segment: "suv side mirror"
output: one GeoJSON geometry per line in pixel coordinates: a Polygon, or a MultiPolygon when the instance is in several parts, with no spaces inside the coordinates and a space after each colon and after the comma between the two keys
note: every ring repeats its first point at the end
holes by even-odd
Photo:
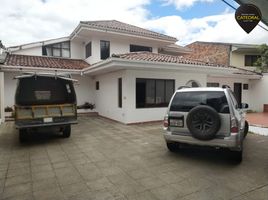
{"type": "Polygon", "coordinates": [[[248,108],[248,104],[246,103],[241,103],[240,108],[243,109],[247,109],[248,108]]]}

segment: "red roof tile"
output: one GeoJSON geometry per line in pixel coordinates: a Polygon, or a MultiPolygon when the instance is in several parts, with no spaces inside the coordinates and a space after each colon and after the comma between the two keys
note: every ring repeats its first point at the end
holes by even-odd
{"type": "Polygon", "coordinates": [[[54,57],[40,56],[19,55],[13,54],[9,54],[6,59],[5,64],[5,65],[10,66],[26,67],[47,68],[64,69],[77,70],[81,70],[85,68],[90,66],[88,63],[83,60],[79,59],[58,58],[54,57]]]}
{"type": "Polygon", "coordinates": [[[225,66],[206,62],[197,60],[189,59],[185,58],[181,56],[176,56],[163,54],[147,52],[131,52],[133,53],[119,54],[114,55],[111,57],[116,57],[124,59],[133,60],[158,62],[171,63],[185,64],[196,65],[208,66],[221,67],[227,67],[225,66]]]}
{"type": "Polygon", "coordinates": [[[82,24],[86,24],[89,27],[105,30],[115,31],[121,33],[134,34],[132,35],[144,36],[148,37],[155,38],[172,41],[174,42],[178,40],[177,39],[173,37],[156,32],[146,29],[129,24],[125,23],[115,20],[105,20],[101,21],[83,21],[79,22],[82,24]]]}

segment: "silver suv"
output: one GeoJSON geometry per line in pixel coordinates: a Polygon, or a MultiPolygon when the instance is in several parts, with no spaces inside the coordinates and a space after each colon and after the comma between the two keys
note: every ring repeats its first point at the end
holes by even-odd
{"type": "Polygon", "coordinates": [[[181,144],[188,144],[204,146],[210,146],[218,148],[229,148],[232,152],[232,157],[239,162],[242,162],[243,145],[243,141],[248,131],[248,124],[245,118],[245,113],[243,109],[247,108],[249,106],[243,103],[239,106],[231,89],[227,87],[223,88],[210,88],[183,88],[176,91],[170,101],[166,115],[164,119],[164,136],[167,146],[170,151],[178,150],[181,144]]]}

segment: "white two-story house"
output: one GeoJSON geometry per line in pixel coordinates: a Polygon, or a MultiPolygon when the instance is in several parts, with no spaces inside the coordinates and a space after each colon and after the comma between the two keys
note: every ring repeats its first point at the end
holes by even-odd
{"type": "MultiPolygon", "coordinates": [[[[16,46],[9,48],[9,53],[0,66],[3,77],[3,92],[2,107],[13,106],[16,83],[13,77],[21,73],[32,72],[70,73],[78,82],[76,89],[78,105],[88,102],[95,105],[95,110],[99,115],[127,124],[159,120],[163,118],[171,96],[178,87],[185,85],[197,87],[204,86],[215,80],[220,80],[224,83],[232,84],[238,81],[243,84],[247,84],[249,89],[241,91],[241,100],[250,104],[255,100],[251,98],[251,86],[262,79],[263,75],[252,71],[236,68],[225,64],[186,57],[194,50],[176,45],[177,39],[172,37],[114,20],[106,21],[82,21],[69,36],[61,38],[16,46]]],[[[249,108],[257,111],[258,106],[249,108]]]]}

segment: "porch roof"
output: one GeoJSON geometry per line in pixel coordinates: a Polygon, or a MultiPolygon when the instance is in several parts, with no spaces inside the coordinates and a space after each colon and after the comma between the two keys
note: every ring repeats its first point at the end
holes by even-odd
{"type": "Polygon", "coordinates": [[[45,69],[51,70],[81,70],[90,66],[87,62],[81,59],[58,58],[55,57],[41,56],[19,55],[13,54],[8,54],[5,61],[3,66],[0,65],[0,67],[11,67],[20,69],[21,68],[45,69]]]}
{"type": "Polygon", "coordinates": [[[162,70],[160,71],[169,70],[176,71],[178,70],[195,72],[196,73],[203,72],[208,74],[212,76],[223,75],[233,77],[241,76],[242,78],[257,79],[261,78],[263,74],[231,66],[221,65],[206,62],[198,60],[188,59],[182,56],[176,56],[156,53],[148,52],[130,52],[132,53],[120,54],[114,54],[109,58],[103,61],[94,64],[87,68],[83,69],[83,73],[86,74],[97,75],[97,74],[110,72],[115,70],[128,69],[135,69],[142,70],[146,69],[153,70],[162,70]]]}
{"type": "Polygon", "coordinates": [[[132,53],[120,54],[115,54],[111,56],[113,57],[130,60],[147,61],[155,62],[170,63],[186,64],[204,66],[223,67],[229,68],[228,67],[228,66],[211,63],[199,60],[191,59],[186,58],[182,56],[177,56],[164,54],[148,52],[130,52],[132,53]]]}

